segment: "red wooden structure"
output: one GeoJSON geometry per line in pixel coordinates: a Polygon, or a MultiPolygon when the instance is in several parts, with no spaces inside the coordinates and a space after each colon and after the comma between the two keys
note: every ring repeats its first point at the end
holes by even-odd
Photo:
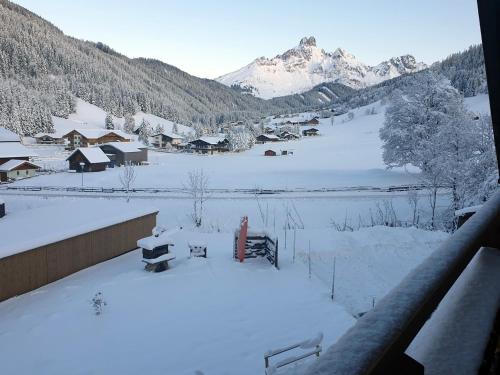
{"type": "Polygon", "coordinates": [[[247,238],[248,224],[248,217],[244,216],[242,219],[240,226],[240,230],[238,238],[237,251],[237,255],[240,262],[243,262],[245,257],[245,247],[247,238]]]}

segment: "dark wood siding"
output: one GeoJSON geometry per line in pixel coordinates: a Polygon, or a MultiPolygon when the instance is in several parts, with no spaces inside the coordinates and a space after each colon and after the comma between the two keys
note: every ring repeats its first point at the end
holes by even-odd
{"type": "Polygon", "coordinates": [[[25,293],[91,266],[128,252],[137,248],[136,243],[138,239],[151,235],[152,228],[156,225],[156,213],[148,215],[87,233],[0,259],[0,301],[25,293]]]}

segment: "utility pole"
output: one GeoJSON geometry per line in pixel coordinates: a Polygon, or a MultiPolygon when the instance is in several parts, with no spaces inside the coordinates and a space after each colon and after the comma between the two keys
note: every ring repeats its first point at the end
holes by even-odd
{"type": "Polygon", "coordinates": [[[336,263],[336,258],[334,255],[333,260],[333,268],[332,281],[331,298],[333,301],[334,297],[335,285],[335,281],[336,263]]]}
{"type": "Polygon", "coordinates": [[[309,243],[308,258],[308,269],[309,279],[311,279],[311,243],[309,239],[309,243]]]}

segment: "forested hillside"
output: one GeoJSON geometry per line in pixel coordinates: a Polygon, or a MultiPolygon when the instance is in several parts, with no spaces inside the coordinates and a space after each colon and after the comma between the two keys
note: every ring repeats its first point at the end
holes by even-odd
{"type": "Polygon", "coordinates": [[[75,110],[75,96],[118,116],[139,111],[151,113],[175,121],[187,124],[198,122],[206,124],[252,117],[289,110],[307,105],[307,101],[300,97],[276,101],[266,101],[240,92],[211,80],[197,78],[160,61],[148,59],[130,59],[116,52],[104,44],[78,40],[65,35],[53,25],[25,9],[6,0],[0,0],[0,126],[5,126],[20,134],[31,134],[52,129],[51,115],[66,117],[75,110]]]}

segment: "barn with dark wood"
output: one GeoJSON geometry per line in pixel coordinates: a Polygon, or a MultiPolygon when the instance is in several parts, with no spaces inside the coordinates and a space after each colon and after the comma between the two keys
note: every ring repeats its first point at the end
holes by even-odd
{"type": "Polygon", "coordinates": [[[5,207],[5,203],[1,198],[0,201],[0,218],[4,217],[6,212],[5,207]]]}
{"type": "Polygon", "coordinates": [[[0,301],[28,292],[55,281],[86,268],[136,249],[137,240],[150,234],[156,223],[157,211],[117,201],[102,201],[97,204],[74,202],[57,203],[12,215],[7,215],[0,220],[0,232],[2,236],[0,243],[0,301]],[[29,236],[25,233],[29,228],[29,236]]]}
{"type": "Polygon", "coordinates": [[[265,156],[275,156],[277,155],[276,151],[272,150],[268,149],[270,150],[266,150],[264,153],[265,156]]]}
{"type": "Polygon", "coordinates": [[[69,169],[77,171],[91,172],[104,171],[109,163],[110,163],[110,159],[106,155],[99,147],[91,147],[89,148],[78,148],[65,160],[69,162],[69,169]],[[83,168],[81,167],[83,162],[83,168]]]}
{"type": "Polygon", "coordinates": [[[221,152],[225,152],[229,151],[229,142],[227,138],[222,136],[204,136],[190,142],[189,143],[192,151],[199,153],[206,154],[212,154],[221,152]]]}
{"type": "Polygon", "coordinates": [[[147,162],[148,158],[147,146],[143,145],[142,143],[136,142],[113,142],[105,144],[98,146],[106,155],[110,160],[111,163],[117,166],[120,166],[126,164],[139,165],[147,162]]]}

